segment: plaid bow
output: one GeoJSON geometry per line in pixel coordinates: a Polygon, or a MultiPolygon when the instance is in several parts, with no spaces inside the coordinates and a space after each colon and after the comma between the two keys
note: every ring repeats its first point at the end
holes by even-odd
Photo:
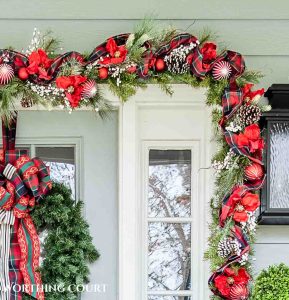
{"type": "Polygon", "coordinates": [[[39,266],[40,246],[39,238],[31,217],[30,212],[36,204],[51,188],[51,183],[48,169],[40,159],[36,158],[30,159],[25,150],[15,150],[16,119],[15,118],[7,128],[2,122],[3,140],[3,149],[0,153],[0,174],[2,174],[0,181],[0,205],[1,211],[12,212],[15,217],[15,221],[12,227],[9,262],[10,295],[10,299],[17,300],[22,299],[21,291],[13,286],[25,284],[25,292],[38,299],[43,300],[45,295],[42,290],[36,288],[42,285],[40,273],[36,270],[39,266]]]}

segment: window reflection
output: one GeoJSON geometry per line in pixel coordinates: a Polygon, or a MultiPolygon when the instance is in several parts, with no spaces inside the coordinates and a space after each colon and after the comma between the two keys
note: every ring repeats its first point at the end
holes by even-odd
{"type": "Polygon", "coordinates": [[[65,184],[69,188],[71,189],[73,198],[75,199],[75,151],[74,147],[36,147],[36,156],[41,158],[50,169],[51,180],[65,184]]]}
{"type": "Polygon", "coordinates": [[[149,217],[186,217],[190,216],[191,204],[191,150],[151,150],[149,154],[149,196],[148,203],[149,217]]]}

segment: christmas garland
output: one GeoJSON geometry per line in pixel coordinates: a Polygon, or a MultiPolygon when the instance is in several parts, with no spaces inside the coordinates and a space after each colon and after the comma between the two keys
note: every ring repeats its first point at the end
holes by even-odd
{"type": "MultiPolygon", "coordinates": [[[[31,214],[32,218],[37,229],[40,234],[43,245],[42,254],[43,261],[40,268],[40,271],[44,287],[58,285],[58,289],[53,289],[49,292],[45,293],[45,300],[75,300],[79,299],[77,290],[69,287],[78,285],[80,286],[88,282],[88,278],[89,272],[88,263],[94,262],[99,256],[92,242],[92,239],[89,233],[89,227],[82,215],[82,202],[75,203],[71,196],[70,190],[63,185],[54,182],[52,190],[34,210],[31,214]]],[[[23,294],[23,300],[32,300],[33,298],[27,294],[23,294]]]]}
{"type": "Polygon", "coordinates": [[[74,52],[68,52],[60,55],[56,54],[58,45],[56,40],[48,35],[42,36],[36,29],[31,43],[25,54],[9,49],[0,50],[0,114],[9,119],[14,107],[14,99],[20,98],[23,108],[37,104],[66,109],[71,111],[82,106],[90,106],[102,116],[111,109],[108,102],[103,98],[98,83],[106,83],[112,91],[124,101],[136,93],[138,88],[145,88],[148,83],[158,84],[167,94],[173,94],[171,83],[184,83],[194,87],[207,87],[207,104],[212,107],[212,119],[220,149],[213,159],[213,166],[216,170],[216,192],[211,202],[212,216],[211,233],[206,258],[210,260],[212,273],[209,283],[215,299],[247,299],[249,295],[249,284],[251,280],[249,255],[254,238],[255,226],[255,212],[260,204],[258,192],[262,185],[265,176],[262,161],[262,152],[264,144],[258,123],[263,112],[271,108],[259,102],[264,90],[252,91],[253,84],[260,78],[259,72],[245,71],[245,63],[241,54],[224,49],[219,52],[215,43],[209,42],[210,36],[205,34],[199,39],[188,33],[181,33],[174,29],[156,31],[153,23],[146,20],[132,33],[119,35],[110,38],[87,55],[74,52]]]}

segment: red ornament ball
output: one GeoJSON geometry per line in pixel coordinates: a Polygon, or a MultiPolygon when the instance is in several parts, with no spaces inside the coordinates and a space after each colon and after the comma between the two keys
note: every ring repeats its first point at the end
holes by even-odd
{"type": "Polygon", "coordinates": [[[26,68],[20,68],[18,72],[18,77],[22,80],[27,80],[29,76],[28,72],[27,72],[26,68]]]}
{"type": "Polygon", "coordinates": [[[216,63],[213,68],[212,71],[213,78],[216,80],[228,79],[230,76],[232,72],[232,70],[231,66],[228,62],[224,61],[219,61],[221,62],[216,63]]]}
{"type": "Polygon", "coordinates": [[[104,67],[103,67],[99,69],[98,72],[98,77],[103,80],[107,78],[108,76],[108,69],[104,67]]]}
{"type": "Polygon", "coordinates": [[[162,58],[158,58],[155,63],[155,67],[158,72],[160,72],[164,70],[166,66],[166,65],[163,59],[162,58]]]}
{"type": "Polygon", "coordinates": [[[83,85],[83,91],[82,89],[81,97],[87,99],[92,98],[96,95],[97,91],[97,86],[95,81],[93,80],[87,80],[83,85]]]}
{"type": "Polygon", "coordinates": [[[134,64],[132,67],[131,65],[128,69],[127,67],[127,72],[131,74],[135,73],[137,68],[136,67],[134,64]]]}
{"type": "Polygon", "coordinates": [[[0,84],[3,85],[4,85],[8,83],[12,80],[14,76],[14,72],[13,68],[9,65],[4,63],[0,65],[0,84]]]}
{"type": "Polygon", "coordinates": [[[259,180],[263,177],[264,173],[263,167],[260,164],[256,163],[252,163],[252,164],[246,167],[244,171],[246,178],[250,181],[254,181],[259,180]]]}
{"type": "Polygon", "coordinates": [[[230,291],[230,298],[228,299],[235,300],[244,300],[248,299],[249,293],[247,286],[241,284],[237,284],[232,287],[230,291]]]}

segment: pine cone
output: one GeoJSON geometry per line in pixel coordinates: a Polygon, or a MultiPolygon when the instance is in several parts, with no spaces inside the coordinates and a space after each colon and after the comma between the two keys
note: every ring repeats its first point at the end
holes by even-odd
{"type": "Polygon", "coordinates": [[[241,106],[237,113],[237,116],[236,116],[240,124],[240,125],[247,126],[251,125],[258,122],[259,121],[262,114],[262,113],[261,109],[258,106],[254,105],[248,105],[246,104],[241,106]]]}
{"type": "Polygon", "coordinates": [[[20,102],[22,107],[27,108],[32,107],[33,105],[33,103],[30,98],[26,97],[23,97],[20,102]]]}
{"type": "Polygon", "coordinates": [[[223,258],[225,258],[237,253],[238,253],[239,249],[239,245],[237,241],[234,239],[230,238],[226,238],[219,242],[217,250],[219,256],[223,258]]]}
{"type": "Polygon", "coordinates": [[[181,74],[185,73],[189,71],[189,65],[187,61],[187,56],[191,48],[187,47],[181,46],[177,48],[172,50],[169,54],[164,57],[165,62],[169,72],[171,72],[175,74],[181,74]]]}

